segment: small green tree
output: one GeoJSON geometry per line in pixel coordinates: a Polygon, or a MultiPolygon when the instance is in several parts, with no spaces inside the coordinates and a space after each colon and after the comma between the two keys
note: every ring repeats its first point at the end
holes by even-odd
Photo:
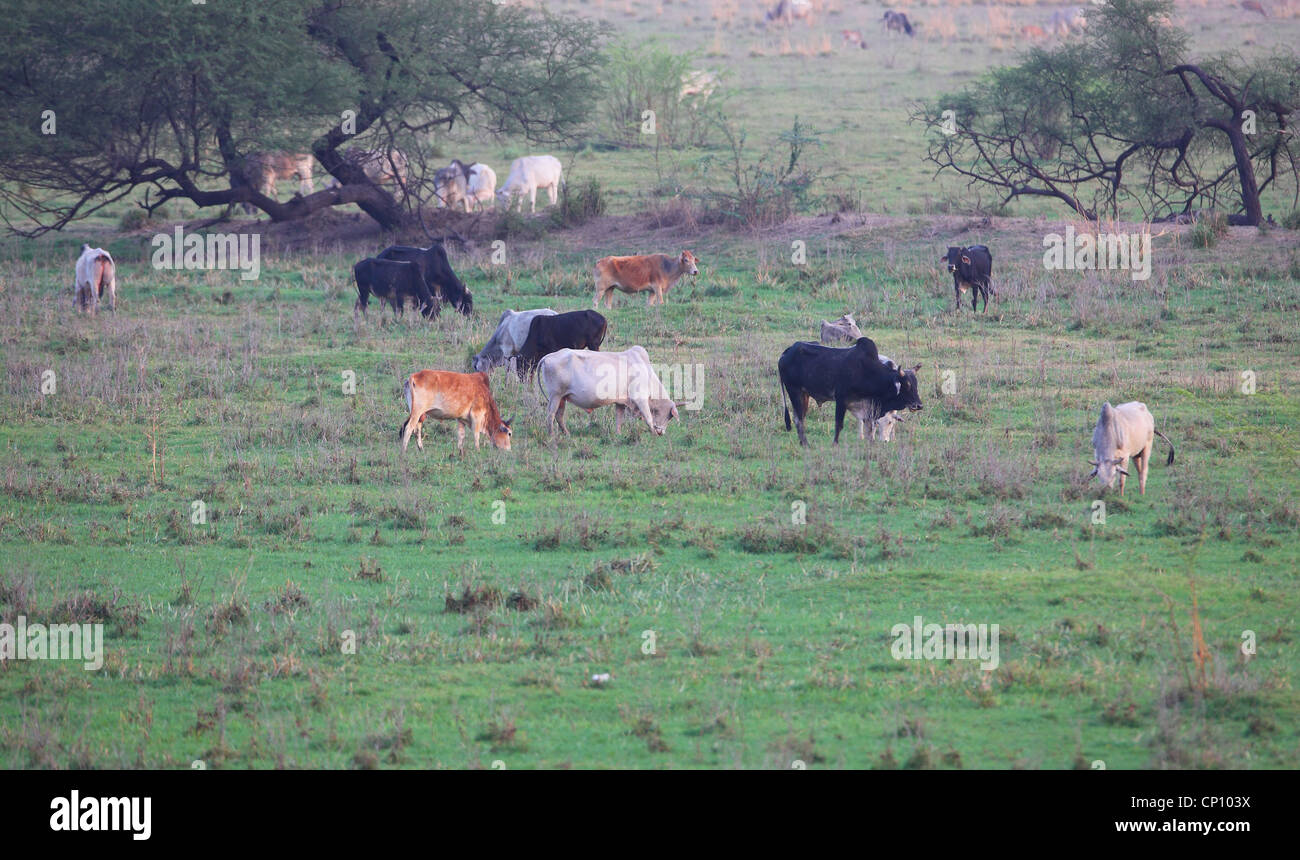
{"type": "Polygon", "coordinates": [[[461,122],[543,143],[567,140],[585,123],[594,104],[605,28],[579,19],[483,0],[231,0],[198,4],[161,0],[84,0],[54,15],[44,0],[13,0],[5,6],[6,27],[16,34],[0,59],[0,214],[11,231],[27,236],[62,227],[144,187],[151,207],[179,197],[207,207],[249,201],[277,220],[298,219],[325,207],[354,202],[386,228],[399,227],[410,213],[387,188],[371,183],[359,165],[343,157],[344,148],[399,149],[415,157],[432,148],[431,135],[461,122]],[[242,176],[248,154],[268,150],[309,151],[343,187],[281,202],[258,193],[242,176]]]}
{"type": "Polygon", "coordinates": [[[1233,223],[1257,225],[1262,221],[1261,194],[1275,186],[1300,195],[1300,147],[1290,126],[1300,106],[1300,59],[1290,50],[1247,60],[1233,53],[1190,59],[1187,33],[1168,24],[1173,0],[1111,0],[1088,9],[1087,33],[1054,49],[1033,49],[1019,66],[997,69],[963,91],[920,106],[913,116],[931,132],[927,157],[943,173],[953,173],[997,190],[1005,203],[1019,197],[1057,198],[1085,217],[1118,216],[1120,209],[1132,205],[1151,215],[1160,210],[1187,212],[1238,199],[1233,223]]]}

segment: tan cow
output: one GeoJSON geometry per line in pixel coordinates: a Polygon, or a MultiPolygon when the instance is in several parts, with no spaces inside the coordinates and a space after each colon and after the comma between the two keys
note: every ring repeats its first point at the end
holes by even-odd
{"type": "Polygon", "coordinates": [[[698,261],[692,251],[686,250],[678,257],[662,254],[626,256],[610,256],[600,259],[595,266],[595,297],[593,306],[599,306],[603,297],[608,307],[613,307],[613,293],[615,289],[629,294],[648,291],[647,306],[654,304],[656,300],[662,305],[666,292],[685,274],[698,276],[698,261]]]}
{"type": "Polygon", "coordinates": [[[403,452],[407,449],[411,433],[416,431],[418,448],[422,449],[422,425],[426,416],[458,422],[458,450],[462,450],[466,426],[473,431],[476,450],[479,446],[480,435],[486,432],[495,447],[505,450],[511,449],[511,433],[510,422],[502,419],[491,393],[487,373],[461,373],[432,370],[423,370],[413,374],[405,381],[403,393],[410,414],[399,431],[403,452]]]}
{"type": "Polygon", "coordinates": [[[75,267],[75,299],[78,309],[94,314],[103,295],[107,291],[110,310],[115,310],[115,265],[109,252],[101,248],[92,248],[88,245],[84,245],[75,267]]]}
{"type": "MultiPolygon", "coordinates": [[[[245,171],[248,182],[261,194],[272,199],[276,199],[276,183],[284,179],[295,178],[299,179],[299,194],[306,196],[314,192],[312,158],[311,153],[289,153],[277,152],[254,152],[249,154],[245,160],[245,171]]],[[[252,212],[255,207],[245,202],[245,211],[252,212]]]]}
{"type": "Polygon", "coordinates": [[[1093,436],[1093,443],[1096,459],[1089,462],[1094,468],[1090,476],[1095,476],[1108,487],[1113,485],[1117,473],[1120,479],[1120,493],[1123,494],[1128,473],[1125,467],[1131,455],[1139,471],[1140,490],[1144,495],[1154,438],[1158,436],[1171,446],[1166,465],[1173,465],[1175,453],[1173,443],[1162,433],[1154,429],[1154,420],[1145,403],[1134,401],[1115,406],[1104,402],[1093,436]]]}

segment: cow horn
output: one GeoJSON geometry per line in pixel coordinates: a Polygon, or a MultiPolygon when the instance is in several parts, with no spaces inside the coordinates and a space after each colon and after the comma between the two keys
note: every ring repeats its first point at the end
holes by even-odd
{"type": "Polygon", "coordinates": [[[1117,468],[1118,473],[1124,476],[1129,476],[1129,472],[1126,470],[1121,468],[1117,468]]]}
{"type": "Polygon", "coordinates": [[[1098,472],[1098,470],[1095,466],[1092,471],[1089,476],[1089,477],[1093,477],[1097,476],[1098,472]]]}
{"type": "Polygon", "coordinates": [[[683,408],[687,406],[690,401],[674,401],[674,406],[679,408],[683,408]]]}
{"type": "Polygon", "coordinates": [[[1088,461],[1090,466],[1091,465],[1098,468],[1099,464],[1097,461],[1088,461]]]}

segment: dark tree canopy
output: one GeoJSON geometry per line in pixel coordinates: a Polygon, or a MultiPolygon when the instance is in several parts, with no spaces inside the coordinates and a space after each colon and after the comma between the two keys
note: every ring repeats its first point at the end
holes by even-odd
{"type": "Polygon", "coordinates": [[[414,169],[405,194],[371,183],[358,165],[342,157],[347,148],[403,151],[417,169],[432,148],[432,134],[465,122],[486,132],[519,135],[537,143],[568,140],[591,113],[597,90],[603,28],[582,20],[481,0],[223,0],[201,4],[163,0],[83,0],[52,13],[46,0],[12,0],[6,6],[7,30],[14,34],[0,59],[0,214],[11,231],[30,236],[61,227],[145,187],[150,208],[177,197],[208,207],[248,201],[278,221],[299,218],[325,207],[354,202],[386,227],[397,227],[421,199],[422,170],[414,169]],[[279,203],[245,182],[242,168],[249,153],[276,150],[311,153],[342,186],[279,203]]]}
{"type": "Polygon", "coordinates": [[[1258,225],[1262,219],[1261,197],[1270,187],[1283,191],[1296,205],[1299,148],[1292,126],[1300,106],[1300,59],[1291,51],[1245,59],[1235,53],[1190,59],[1187,33],[1169,24],[1173,0],[1110,0],[1089,8],[1087,33],[1056,48],[1032,50],[1019,66],[997,69],[960,93],[921,106],[914,116],[931,132],[927,158],[944,171],[966,177],[970,184],[993,187],[1006,203],[1018,197],[1056,198],[1090,219],[1136,207],[1149,217],[1215,207],[1233,208],[1235,222],[1258,225]]]}

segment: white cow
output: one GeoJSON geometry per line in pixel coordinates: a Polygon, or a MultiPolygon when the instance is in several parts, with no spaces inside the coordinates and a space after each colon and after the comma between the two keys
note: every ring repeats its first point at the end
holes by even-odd
{"type": "Polygon", "coordinates": [[[558,201],[559,190],[563,182],[561,162],[552,155],[520,157],[513,162],[506,182],[497,193],[498,205],[503,205],[508,210],[513,208],[517,198],[521,209],[523,200],[526,196],[530,203],[531,211],[535,213],[537,192],[540,187],[546,189],[549,195],[551,205],[555,205],[558,201]]]}
{"type": "Polygon", "coordinates": [[[87,310],[94,315],[105,290],[108,294],[109,309],[115,311],[115,265],[109,252],[101,248],[92,248],[88,245],[83,245],[83,250],[75,265],[75,301],[79,310],[87,310]]]}
{"type": "Polygon", "coordinates": [[[846,313],[834,322],[822,321],[820,332],[820,340],[823,345],[829,345],[841,341],[846,341],[854,343],[863,336],[852,315],[846,313]]]}
{"type": "Polygon", "coordinates": [[[455,208],[461,204],[466,212],[471,211],[471,207],[481,209],[494,200],[497,178],[495,173],[489,166],[477,162],[468,166],[454,158],[450,165],[437,171],[435,175],[435,186],[434,191],[438,207],[455,208]]]}
{"type": "Polygon", "coordinates": [[[504,311],[493,334],[483,348],[473,359],[473,370],[480,372],[487,372],[492,368],[509,362],[518,353],[528,336],[532,320],[538,316],[554,316],[558,312],[549,308],[545,308],[518,312],[511,310],[504,311]]]}
{"type": "Polygon", "coordinates": [[[1140,491],[1144,494],[1154,437],[1159,436],[1171,446],[1166,465],[1173,465],[1175,453],[1173,443],[1162,433],[1154,429],[1154,419],[1144,402],[1134,401],[1113,406],[1108,402],[1103,404],[1098,422],[1094,430],[1093,443],[1096,459],[1089,462],[1094,468],[1090,476],[1095,476],[1108,487],[1112,486],[1117,473],[1120,479],[1120,493],[1123,494],[1126,480],[1129,474],[1125,467],[1131,455],[1139,471],[1140,491]]]}
{"type": "Polygon", "coordinates": [[[616,410],[616,432],[620,431],[624,410],[632,410],[641,417],[656,435],[663,435],[668,422],[678,416],[677,405],[670,397],[651,365],[645,348],[637,345],[622,352],[600,352],[588,350],[561,349],[544,357],[537,366],[539,383],[548,402],[548,427],[553,420],[567,436],[568,431],[564,421],[564,410],[567,403],[589,410],[613,404],[616,410]]]}

